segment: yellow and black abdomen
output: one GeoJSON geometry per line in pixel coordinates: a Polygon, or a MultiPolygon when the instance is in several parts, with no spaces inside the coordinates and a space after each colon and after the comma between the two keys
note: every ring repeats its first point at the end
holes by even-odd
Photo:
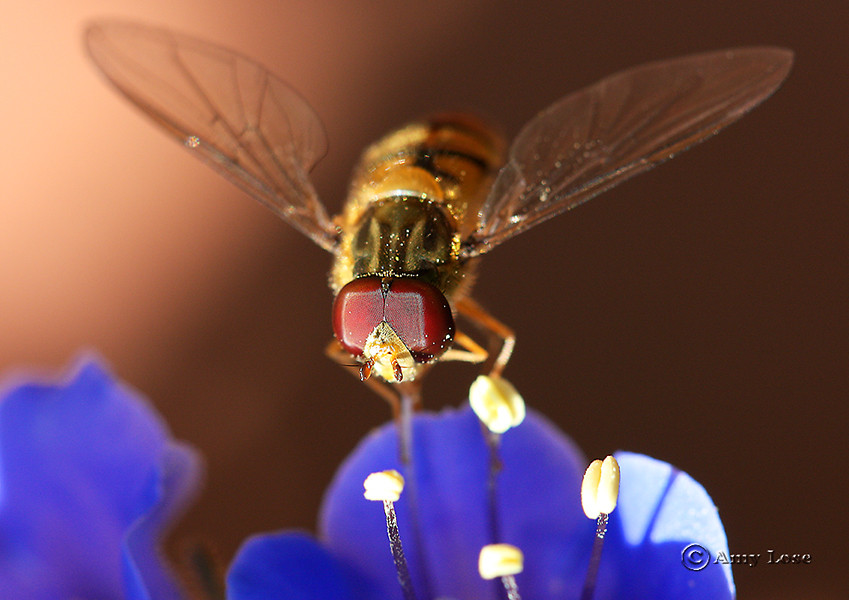
{"type": "Polygon", "coordinates": [[[349,196],[339,224],[343,232],[339,254],[331,275],[331,285],[335,293],[352,279],[368,275],[378,275],[384,277],[417,276],[434,285],[450,297],[468,275],[468,267],[458,261],[460,242],[477,226],[477,213],[486,196],[494,174],[502,162],[503,142],[498,136],[470,118],[450,115],[413,123],[391,133],[368,148],[355,171],[349,196]]]}

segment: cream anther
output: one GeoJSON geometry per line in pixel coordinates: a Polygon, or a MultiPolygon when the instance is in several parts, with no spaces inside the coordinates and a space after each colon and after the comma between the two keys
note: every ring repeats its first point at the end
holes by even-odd
{"type": "Polygon", "coordinates": [[[404,478],[400,473],[394,470],[388,470],[380,472],[376,472],[369,475],[364,482],[364,497],[369,500],[378,501],[388,501],[393,502],[398,501],[404,486],[404,478]]]}
{"type": "Polygon", "coordinates": [[[487,579],[492,579],[515,575],[522,572],[524,559],[523,554],[520,549],[509,544],[490,544],[482,548],[479,557],[479,572],[482,578],[487,579]]]}
{"type": "Polygon", "coordinates": [[[597,519],[600,514],[609,514],[615,509],[618,499],[620,475],[618,461],[612,456],[607,456],[604,461],[595,460],[590,464],[585,473],[581,489],[581,498],[583,510],[589,519],[597,519]]]}
{"type": "Polygon", "coordinates": [[[469,391],[470,405],[483,424],[493,433],[502,434],[512,427],[519,425],[524,419],[526,412],[524,400],[512,384],[505,379],[495,376],[480,375],[472,384],[469,391]]]}

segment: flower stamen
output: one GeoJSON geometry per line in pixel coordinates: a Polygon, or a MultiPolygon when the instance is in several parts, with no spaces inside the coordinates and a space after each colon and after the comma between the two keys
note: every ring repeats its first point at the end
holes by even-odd
{"type": "Polygon", "coordinates": [[[490,375],[480,375],[471,385],[469,391],[470,406],[482,424],[482,428],[490,453],[490,464],[487,490],[489,501],[490,539],[495,540],[500,538],[498,522],[497,489],[497,477],[503,465],[499,457],[500,435],[522,423],[526,415],[525,403],[522,397],[511,383],[499,375],[490,375]]]}
{"type": "Polygon", "coordinates": [[[512,545],[502,543],[484,546],[481,550],[479,557],[479,572],[482,578],[488,580],[500,578],[506,592],[508,600],[521,600],[514,575],[522,572],[524,557],[520,549],[512,545]]]}
{"type": "Polygon", "coordinates": [[[499,376],[480,375],[472,384],[469,391],[469,399],[471,407],[483,424],[494,434],[503,434],[510,428],[518,426],[524,420],[526,413],[525,403],[522,397],[510,382],[499,376]]]}
{"type": "Polygon", "coordinates": [[[364,497],[369,500],[383,502],[390,548],[398,579],[405,600],[416,600],[406,559],[403,550],[394,507],[394,502],[399,499],[404,486],[404,477],[394,469],[370,474],[364,482],[364,497]]]}
{"type": "Polygon", "coordinates": [[[595,460],[590,464],[585,473],[581,489],[581,499],[583,509],[588,518],[596,520],[596,532],[584,586],[580,600],[591,600],[593,596],[605,537],[610,513],[615,509],[618,499],[620,474],[618,462],[613,456],[607,456],[604,461],[595,460]]]}

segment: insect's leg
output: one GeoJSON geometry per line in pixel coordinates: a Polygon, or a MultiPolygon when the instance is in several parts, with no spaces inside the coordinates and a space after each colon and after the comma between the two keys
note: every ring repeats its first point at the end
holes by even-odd
{"type": "MultiPolygon", "coordinates": [[[[391,384],[374,377],[370,377],[364,381],[369,387],[389,403],[393,414],[393,418],[399,431],[399,452],[402,463],[412,468],[412,414],[421,409],[421,379],[391,384]]],[[[343,367],[348,367],[346,370],[359,379],[360,375],[359,370],[352,370],[351,357],[339,344],[334,338],[325,348],[325,354],[343,367]]]]}
{"type": "Polygon", "coordinates": [[[458,301],[455,306],[458,312],[484,330],[488,331],[495,339],[500,340],[501,347],[497,354],[493,353],[488,356],[487,362],[484,366],[483,372],[494,376],[499,376],[512,355],[516,340],[514,331],[493,317],[473,299],[467,297],[458,301]]]}
{"type": "MultiPolygon", "coordinates": [[[[393,416],[396,421],[400,418],[401,412],[401,398],[400,393],[387,383],[374,377],[370,377],[363,382],[390,404],[393,416]]],[[[345,370],[358,379],[361,379],[359,367],[360,366],[352,363],[352,356],[342,348],[337,340],[333,339],[325,348],[325,355],[341,366],[345,368],[345,370]]]]}
{"type": "MultiPolygon", "coordinates": [[[[389,403],[395,421],[400,422],[402,411],[402,398],[408,403],[411,409],[416,411],[421,408],[421,381],[404,382],[391,384],[372,375],[363,382],[389,403]]],[[[351,355],[342,348],[337,340],[333,338],[325,349],[325,354],[335,362],[343,367],[356,378],[360,379],[359,365],[353,364],[351,355]]]]}
{"type": "MultiPolygon", "coordinates": [[[[481,372],[495,379],[500,378],[501,374],[512,354],[515,344],[515,333],[508,327],[493,317],[482,307],[472,299],[467,297],[460,300],[455,304],[456,310],[479,328],[490,333],[492,351],[488,355],[481,372]],[[500,350],[497,349],[500,342],[500,350]]],[[[500,513],[498,503],[497,484],[498,476],[502,468],[502,463],[499,452],[500,448],[500,434],[492,433],[485,424],[480,423],[490,451],[489,474],[487,489],[490,534],[493,539],[500,539],[500,535],[497,517],[500,513]]]]}
{"type": "Polygon", "coordinates": [[[471,337],[458,330],[455,334],[454,341],[455,347],[449,348],[440,358],[441,361],[456,361],[474,363],[484,363],[489,356],[489,352],[472,339],[471,337]]]}

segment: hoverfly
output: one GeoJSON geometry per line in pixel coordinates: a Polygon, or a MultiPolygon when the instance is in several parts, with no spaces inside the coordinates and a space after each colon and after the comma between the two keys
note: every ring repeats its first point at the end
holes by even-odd
{"type": "Polygon", "coordinates": [[[391,384],[408,385],[439,359],[486,363],[486,371],[498,375],[509,359],[515,339],[512,331],[485,311],[469,296],[478,258],[510,238],[547,219],[568,210],[719,131],[772,94],[788,74],[793,58],[792,51],[776,48],[746,48],[708,53],[651,63],[615,74],[554,103],[527,123],[508,149],[496,134],[470,117],[442,115],[408,124],[368,147],[355,171],[343,213],[330,219],[308,178],[309,171],[325,153],[327,144],[322,124],[305,100],[290,86],[257,63],[230,50],[166,30],[121,22],[101,22],[90,26],[85,39],[94,62],[125,96],[213,167],[334,256],[329,282],[335,296],[332,318],[334,336],[327,353],[343,363],[357,360],[360,375],[394,403],[398,395],[391,384]],[[489,334],[501,347],[489,352],[454,325],[458,313],[489,334]]]}

